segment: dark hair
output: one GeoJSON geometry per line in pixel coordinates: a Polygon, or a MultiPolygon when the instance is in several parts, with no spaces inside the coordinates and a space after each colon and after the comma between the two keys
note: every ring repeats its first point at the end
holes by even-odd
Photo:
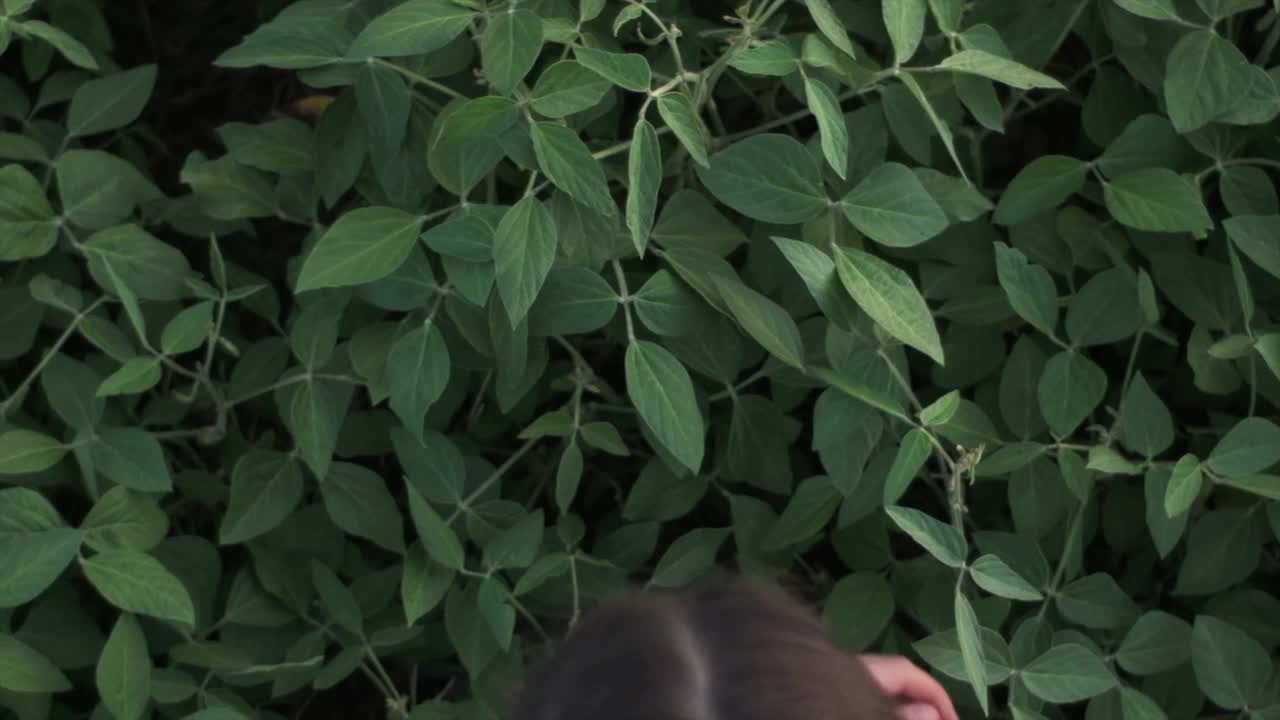
{"type": "Polygon", "coordinates": [[[892,706],[857,658],[838,647],[814,613],[780,589],[737,578],[721,578],[678,592],[630,592],[606,601],[582,618],[549,659],[530,672],[515,702],[511,720],[840,720],[891,720],[892,706]]]}

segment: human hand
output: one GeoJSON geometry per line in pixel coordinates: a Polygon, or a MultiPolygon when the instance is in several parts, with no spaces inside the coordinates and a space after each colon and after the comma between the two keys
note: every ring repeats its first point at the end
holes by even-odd
{"type": "Polygon", "coordinates": [[[865,654],[858,656],[876,683],[896,705],[897,720],[959,720],[956,710],[945,690],[933,677],[903,656],[865,654]]]}

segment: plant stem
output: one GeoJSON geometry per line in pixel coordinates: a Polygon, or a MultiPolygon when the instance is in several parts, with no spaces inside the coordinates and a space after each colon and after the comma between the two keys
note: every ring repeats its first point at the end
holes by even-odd
{"type": "Polygon", "coordinates": [[[465,512],[469,510],[471,505],[497,482],[526,454],[536,445],[537,439],[530,439],[519,448],[483,482],[471,493],[464,498],[446,520],[446,524],[451,525],[465,512]]]}

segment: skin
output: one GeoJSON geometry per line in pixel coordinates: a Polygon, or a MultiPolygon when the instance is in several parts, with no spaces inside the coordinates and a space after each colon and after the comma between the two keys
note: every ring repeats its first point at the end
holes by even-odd
{"type": "Polygon", "coordinates": [[[929,674],[901,656],[865,654],[859,658],[878,685],[896,704],[896,714],[899,720],[959,720],[957,713],[945,689],[929,674]]]}

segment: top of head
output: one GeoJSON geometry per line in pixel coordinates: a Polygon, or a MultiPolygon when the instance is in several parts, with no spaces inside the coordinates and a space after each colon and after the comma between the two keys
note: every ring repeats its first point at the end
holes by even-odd
{"type": "Polygon", "coordinates": [[[585,616],[546,663],[532,672],[515,706],[512,720],[887,720],[894,717],[889,703],[857,659],[839,648],[813,613],[781,590],[738,579],[723,579],[674,593],[629,593],[606,602],[585,616]]]}

